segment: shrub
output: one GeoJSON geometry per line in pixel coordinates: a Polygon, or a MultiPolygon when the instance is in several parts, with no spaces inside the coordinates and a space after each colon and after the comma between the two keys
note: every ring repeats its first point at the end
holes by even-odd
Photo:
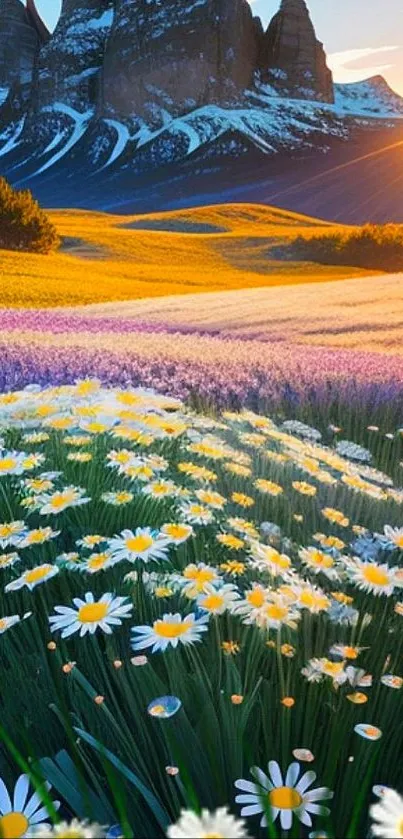
{"type": "Polygon", "coordinates": [[[299,237],[292,242],[290,246],[293,258],[325,264],[352,265],[372,269],[378,269],[393,272],[403,270],[403,226],[392,224],[379,225],[369,224],[359,228],[326,234],[316,237],[299,237]]]}
{"type": "Polygon", "coordinates": [[[4,178],[0,178],[0,248],[22,251],[28,251],[40,253],[47,253],[57,248],[59,244],[59,238],[56,230],[44,211],[41,209],[29,190],[19,191],[12,188],[4,178]]]}

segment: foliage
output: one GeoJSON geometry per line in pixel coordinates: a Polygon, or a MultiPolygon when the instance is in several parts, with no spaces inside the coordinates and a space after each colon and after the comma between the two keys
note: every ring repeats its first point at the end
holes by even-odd
{"type": "Polygon", "coordinates": [[[395,224],[378,225],[374,224],[367,224],[361,228],[331,232],[318,236],[299,236],[287,246],[294,259],[316,262],[326,265],[348,265],[383,271],[395,272],[403,270],[403,226],[395,224]]]}
{"type": "MultiPolygon", "coordinates": [[[[3,731],[0,773],[10,787],[18,772],[8,741],[52,783],[65,815],[120,822],[129,837],[161,836],[183,807],[216,807],[227,804],[239,815],[234,781],[250,777],[249,769],[275,759],[285,772],[296,748],[311,751],[318,785],[326,785],[336,794],[329,815],[314,816],[314,829],[354,838],[368,833],[367,813],[373,784],[402,787],[402,636],[401,569],[403,533],[400,529],[403,496],[383,470],[396,472],[402,456],[402,434],[384,439],[390,425],[355,440],[365,448],[341,441],[338,429],[318,430],[253,414],[225,414],[217,420],[185,410],[177,401],[143,391],[102,389],[97,382],[85,381],[67,388],[33,389],[0,397],[4,445],[0,458],[0,523],[18,522],[12,534],[0,524],[2,547],[0,615],[21,617],[0,636],[3,673],[0,709],[3,731]],[[48,620],[91,591],[96,601],[107,592],[125,599],[132,612],[105,631],[64,636],[48,620]],[[151,627],[168,612],[208,620],[199,643],[169,647],[163,653],[131,648],[137,627],[151,627]],[[114,536],[139,527],[160,553],[118,558],[114,536]],[[178,696],[181,704],[169,719],[147,712],[153,699],[178,696]],[[217,614],[204,598],[225,592],[236,598],[217,614]],[[213,573],[213,582],[191,589],[195,564],[213,573]],[[189,528],[180,542],[170,541],[163,527],[172,522],[189,528]],[[23,574],[48,563],[47,577],[20,585],[23,574]],[[317,680],[304,672],[314,658],[327,661],[317,680]],[[248,592],[263,590],[263,607],[249,608],[248,592]],[[357,724],[382,733],[380,739],[367,739],[356,732],[357,724]]],[[[259,829],[259,816],[250,822],[251,836],[277,835],[275,825],[259,829]]],[[[140,550],[129,537],[128,550],[140,550]]],[[[299,835],[296,820],[290,835],[299,835]]]]}
{"type": "Polygon", "coordinates": [[[19,191],[12,188],[4,178],[0,176],[0,248],[11,250],[41,253],[48,253],[56,249],[59,244],[59,237],[53,224],[34,198],[29,190],[19,191]]]}

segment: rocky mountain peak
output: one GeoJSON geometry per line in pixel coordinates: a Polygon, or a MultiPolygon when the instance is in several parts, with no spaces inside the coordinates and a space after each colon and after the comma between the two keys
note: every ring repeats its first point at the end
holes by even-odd
{"type": "Polygon", "coordinates": [[[103,76],[103,99],[108,112],[125,116],[134,114],[153,122],[163,110],[176,115],[212,101],[230,102],[234,100],[238,94],[252,83],[257,60],[256,32],[250,7],[246,0],[140,0],[117,0],[114,23],[106,49],[103,76]]]}
{"type": "Polygon", "coordinates": [[[282,0],[279,11],[272,20],[263,38],[261,54],[261,64],[263,75],[282,95],[305,99],[317,99],[329,102],[334,102],[333,80],[331,72],[327,65],[323,44],[317,40],[315,30],[305,0],[282,0]]]}

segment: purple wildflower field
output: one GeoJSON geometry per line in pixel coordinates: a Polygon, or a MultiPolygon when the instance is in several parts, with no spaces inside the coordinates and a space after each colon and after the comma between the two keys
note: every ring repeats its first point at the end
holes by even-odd
{"type": "Polygon", "coordinates": [[[1,342],[0,389],[4,391],[22,387],[34,381],[42,385],[71,383],[79,378],[94,376],[111,385],[131,385],[148,387],[186,399],[193,396],[217,406],[250,406],[286,404],[297,406],[308,402],[330,404],[335,400],[359,407],[374,407],[403,401],[403,364],[400,356],[294,344],[224,337],[198,332],[191,328],[170,327],[166,324],[133,323],[130,318],[96,317],[44,310],[12,310],[0,310],[1,342]]]}

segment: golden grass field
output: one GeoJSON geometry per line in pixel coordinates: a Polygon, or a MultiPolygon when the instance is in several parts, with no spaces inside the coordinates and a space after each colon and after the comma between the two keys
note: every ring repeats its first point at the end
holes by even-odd
{"type": "Polygon", "coordinates": [[[71,306],[183,294],[318,282],[364,276],[371,273],[357,268],[325,266],[308,263],[281,261],[273,258],[273,249],[300,235],[318,235],[325,229],[340,229],[340,226],[262,205],[237,204],[216,206],[142,216],[117,216],[101,213],[71,210],[51,211],[50,215],[63,241],[61,251],[47,256],[0,251],[1,303],[3,307],[44,307],[71,306]]]}
{"type": "MultiPolygon", "coordinates": [[[[323,281],[318,294],[318,286],[309,282],[302,282],[297,286],[250,289],[182,296],[173,296],[122,303],[97,304],[74,311],[95,317],[122,318],[153,324],[163,323],[171,328],[193,328],[196,332],[215,334],[232,339],[246,337],[278,344],[287,343],[379,352],[403,356],[403,274],[385,274],[347,280],[343,282],[323,281]]],[[[93,336],[94,346],[97,339],[93,336]]]]}

